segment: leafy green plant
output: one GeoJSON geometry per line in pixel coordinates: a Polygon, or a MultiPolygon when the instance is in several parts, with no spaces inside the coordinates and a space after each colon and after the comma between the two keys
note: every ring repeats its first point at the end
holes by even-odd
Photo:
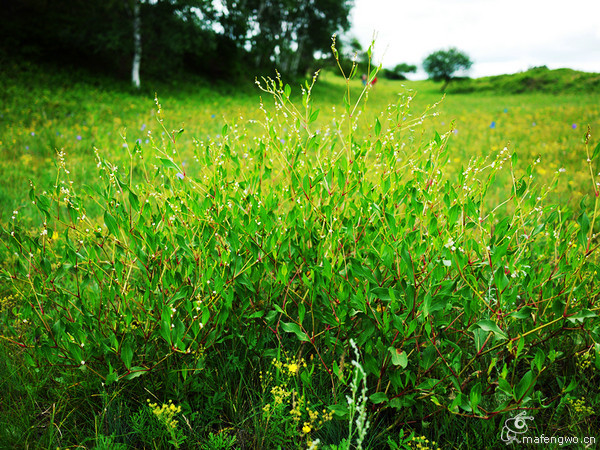
{"type": "Polygon", "coordinates": [[[220,433],[214,434],[211,432],[208,436],[207,442],[200,447],[203,450],[225,450],[235,448],[236,440],[236,436],[231,436],[224,433],[220,433]]]}
{"type": "Polygon", "coordinates": [[[127,445],[121,443],[115,442],[113,435],[109,436],[99,435],[97,438],[95,447],[93,448],[96,450],[127,450],[127,445]]]}
{"type": "MultiPolygon", "coordinates": [[[[466,161],[458,176],[447,172],[453,130],[424,134],[423,125],[437,113],[435,104],[416,117],[410,108],[415,93],[404,92],[383,113],[363,114],[371,86],[355,91],[348,75],[340,110],[324,125],[312,94],[318,75],[302,86],[298,102],[280,76],[257,83],[270,100],[261,102],[262,117],[246,126],[260,129],[250,137],[236,122],[224,125],[219,138],[206,143],[195,141],[192,158],[183,158],[179,143],[184,129],[170,130],[157,103],[158,133],[150,133],[151,148],[125,142],[128,161],[123,167],[97,153],[98,177],[83,186],[73,177],[64,153],[58,153],[56,180],[52,188],[31,186],[28,205],[16,209],[0,235],[9,257],[2,269],[3,281],[11,287],[11,298],[2,317],[3,338],[14,348],[20,348],[29,366],[77,373],[108,386],[152,385],[191,410],[210,396],[215,411],[231,400],[240,410],[219,416],[225,422],[242,410],[256,423],[286,425],[287,435],[272,438],[294,441],[311,420],[295,423],[282,408],[277,414],[262,410],[247,413],[251,386],[259,386],[258,370],[279,354],[302,355],[318,379],[294,378],[295,399],[313,397],[331,409],[352,440],[357,429],[359,447],[372,438],[385,443],[387,436],[367,436],[367,423],[377,424],[382,434],[434,420],[449,421],[454,417],[500,422],[505,415],[524,408],[541,412],[565,401],[566,395],[581,395],[583,377],[570,362],[585,350],[600,369],[598,304],[598,192],[595,177],[599,147],[592,148],[590,130],[585,137],[585,158],[590,172],[594,201],[583,200],[575,214],[546,200],[564,171],[537,182],[542,160],[536,158],[522,171],[517,153],[506,147],[496,153],[466,161]],[[487,195],[501,175],[509,180],[500,201],[490,202],[487,195]],[[354,344],[362,350],[361,370],[346,363],[354,344]],[[354,409],[346,407],[346,394],[357,395],[360,383],[363,389],[354,409]],[[203,393],[198,380],[208,380],[213,392],[203,393]],[[32,228],[22,217],[37,217],[32,228]]],[[[174,446],[183,444],[177,429],[163,426],[174,446]]],[[[246,435],[247,442],[269,444],[254,430],[246,435]]],[[[239,420],[234,426],[245,429],[252,420],[239,420]]],[[[289,373],[291,361],[277,370],[289,373]]],[[[315,433],[313,442],[327,433],[315,433]]]]}

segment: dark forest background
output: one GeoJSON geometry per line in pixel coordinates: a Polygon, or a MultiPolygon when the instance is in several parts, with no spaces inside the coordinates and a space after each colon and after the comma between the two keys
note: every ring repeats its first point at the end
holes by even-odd
{"type": "Polygon", "coordinates": [[[6,58],[15,55],[43,62],[73,65],[124,79],[130,78],[134,53],[134,18],[136,7],[139,12],[142,49],[140,70],[142,82],[146,78],[166,80],[184,74],[194,74],[231,81],[277,69],[288,75],[302,75],[313,68],[316,59],[330,57],[331,36],[335,33],[343,32],[350,27],[349,16],[353,2],[347,0],[119,0],[21,0],[3,2],[0,26],[1,47],[6,58]]]}

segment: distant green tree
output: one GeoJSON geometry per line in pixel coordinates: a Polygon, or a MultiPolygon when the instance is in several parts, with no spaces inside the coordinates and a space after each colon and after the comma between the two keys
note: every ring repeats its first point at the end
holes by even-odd
{"type": "Polygon", "coordinates": [[[401,63],[396,65],[393,69],[386,69],[383,73],[386,78],[394,80],[406,80],[406,75],[404,74],[410,73],[414,73],[418,70],[416,65],[412,65],[405,63],[401,63]]]}
{"type": "Polygon", "coordinates": [[[436,81],[444,81],[441,89],[443,92],[453,78],[455,73],[461,70],[467,70],[471,67],[473,63],[469,57],[464,53],[455,48],[451,48],[447,50],[439,50],[426,57],[423,62],[423,68],[430,78],[436,81]]]}

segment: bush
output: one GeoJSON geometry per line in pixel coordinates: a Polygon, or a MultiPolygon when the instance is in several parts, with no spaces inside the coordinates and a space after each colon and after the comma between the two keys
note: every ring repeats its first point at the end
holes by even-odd
{"type": "MultiPolygon", "coordinates": [[[[548,186],[535,184],[537,160],[522,174],[515,173],[517,155],[507,148],[495,155],[470,161],[457,179],[445,174],[451,131],[433,135],[423,147],[410,138],[433,111],[416,118],[409,116],[411,92],[369,124],[360,119],[364,91],[354,103],[347,98],[332,126],[319,128],[311,94],[316,77],[302,89],[302,108],[291,102],[291,88],[278,78],[257,84],[274,99],[273,107],[262,105],[261,134],[252,140],[236,124],[224,125],[220,140],[194,148],[194,164],[184,167],[177,142],[182,131],[167,130],[157,101],[159,125],[165,132],[164,139],[153,138],[151,152],[137,144],[129,148],[129,164],[124,170],[97,154],[99,177],[91,186],[79,186],[71,178],[66,158],[60,153],[55,188],[30,187],[29,198],[40,219],[32,230],[20,223],[21,211],[15,211],[10,226],[2,229],[2,241],[12,256],[1,271],[18,302],[3,315],[3,337],[24,351],[31,366],[75,369],[110,386],[129,386],[135,378],[154,389],[160,398],[175,398],[190,411],[211,400],[223,412],[232,400],[240,407],[209,420],[234,421],[249,442],[265,444],[258,436],[263,413],[252,431],[237,414],[247,417],[273,400],[268,396],[258,399],[260,370],[286,355],[306,361],[307,370],[297,371],[295,393],[327,410],[344,430],[357,407],[344,396],[364,379],[368,390],[370,422],[384,428],[451,419],[454,415],[502,422],[508,412],[528,408],[558,425],[563,416],[547,416],[545,409],[597,384],[600,365],[596,220],[598,200],[590,210],[584,202],[575,221],[557,206],[544,204],[546,195],[558,180],[559,172],[548,186]],[[487,204],[486,194],[499,171],[509,171],[512,182],[500,204],[487,204]],[[351,341],[360,346],[365,377],[353,378],[351,341]],[[588,354],[595,365],[575,366],[574,360],[588,354]]],[[[298,445],[317,437],[325,444],[335,444],[335,426],[313,432],[307,407],[297,422],[279,418],[291,428],[288,445],[298,445]]],[[[590,171],[595,174],[598,151],[589,152],[589,132],[586,141],[590,171]]],[[[374,435],[364,441],[373,445],[390,437],[374,435]]],[[[136,389],[132,402],[143,404],[142,392],[136,389]]],[[[578,426],[592,423],[588,414],[578,426]]],[[[437,435],[436,442],[453,437],[437,435]]]]}

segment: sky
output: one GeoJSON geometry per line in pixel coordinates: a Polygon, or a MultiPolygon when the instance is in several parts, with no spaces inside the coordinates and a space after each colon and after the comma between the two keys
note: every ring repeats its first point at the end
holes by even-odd
{"type": "Polygon", "coordinates": [[[474,63],[467,75],[475,78],[485,76],[519,72],[537,66],[545,65],[552,69],[565,67],[584,71],[600,73],[600,0],[354,0],[354,7],[351,13],[352,28],[349,33],[358,39],[366,50],[375,35],[374,60],[386,67],[392,67],[399,63],[416,64],[420,71],[408,77],[414,79],[427,78],[421,67],[422,60],[433,51],[455,47],[466,53],[474,63]]]}

